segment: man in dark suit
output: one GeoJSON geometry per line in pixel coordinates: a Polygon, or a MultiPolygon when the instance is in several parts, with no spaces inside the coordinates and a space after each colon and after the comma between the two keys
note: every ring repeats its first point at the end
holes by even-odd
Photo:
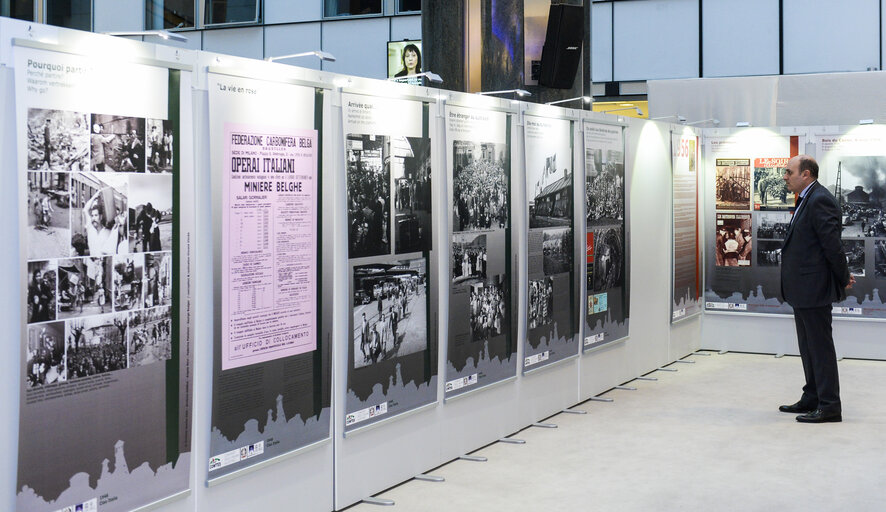
{"type": "Polygon", "coordinates": [[[780,406],[779,411],[798,414],[797,421],[808,423],[837,422],[842,421],[837,362],[832,333],[832,303],[845,299],[847,290],[856,281],[850,274],[841,242],[841,213],[834,196],[817,181],[819,166],[811,156],[801,155],[790,159],[785,170],[784,179],[788,188],[800,198],[787,232],[782,251],[781,278],[782,297],[794,310],[799,349],[806,381],[800,400],[794,404],[780,406]]]}

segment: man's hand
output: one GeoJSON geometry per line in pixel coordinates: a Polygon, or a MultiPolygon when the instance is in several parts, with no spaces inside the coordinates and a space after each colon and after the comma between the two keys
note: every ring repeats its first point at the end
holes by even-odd
{"type": "Polygon", "coordinates": [[[856,282],[856,280],[854,276],[850,274],[850,278],[849,282],[845,287],[847,290],[852,288],[852,287],[856,282]]]}

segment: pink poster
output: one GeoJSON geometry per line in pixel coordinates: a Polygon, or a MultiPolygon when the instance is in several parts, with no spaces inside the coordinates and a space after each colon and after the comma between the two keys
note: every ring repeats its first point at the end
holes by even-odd
{"type": "Polygon", "coordinates": [[[226,370],[316,350],[317,324],[317,132],[313,130],[268,130],[253,125],[225,124],[225,145],[222,240],[222,369],[226,370]]]}

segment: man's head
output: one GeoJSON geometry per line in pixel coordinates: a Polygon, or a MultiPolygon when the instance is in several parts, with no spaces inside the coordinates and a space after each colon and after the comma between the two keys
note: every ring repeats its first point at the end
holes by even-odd
{"type": "Polygon", "coordinates": [[[815,159],[807,155],[798,155],[789,160],[785,170],[783,178],[789,190],[797,194],[803,191],[807,186],[818,178],[819,168],[815,159]]]}
{"type": "Polygon", "coordinates": [[[99,202],[97,202],[92,205],[89,212],[90,214],[90,219],[93,225],[96,229],[100,229],[104,225],[103,218],[103,214],[102,209],[99,202]]]}

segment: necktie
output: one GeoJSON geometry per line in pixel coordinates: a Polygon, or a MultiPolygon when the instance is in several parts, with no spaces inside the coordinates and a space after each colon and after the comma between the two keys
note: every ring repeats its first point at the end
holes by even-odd
{"type": "Polygon", "coordinates": [[[791,223],[792,223],[797,214],[804,199],[804,196],[799,196],[793,212],[792,213],[791,223]]]}

